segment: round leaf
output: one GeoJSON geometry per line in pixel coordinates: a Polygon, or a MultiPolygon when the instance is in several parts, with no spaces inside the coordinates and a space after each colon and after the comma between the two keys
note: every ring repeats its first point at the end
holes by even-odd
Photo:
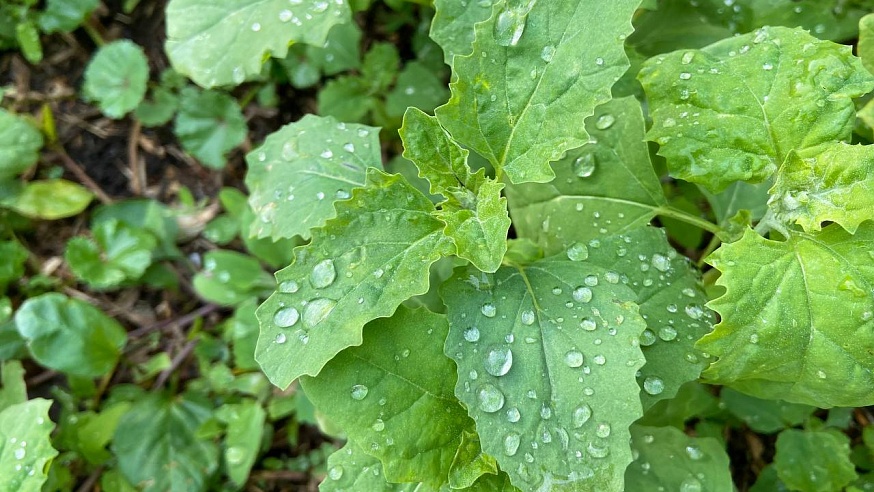
{"type": "Polygon", "coordinates": [[[104,114],[112,118],[120,118],[137,107],[145,96],[149,72],[148,62],[142,49],[134,43],[126,40],[119,40],[106,45],[96,53],[86,69],[84,76],[83,95],[86,100],[97,103],[104,114]]]}

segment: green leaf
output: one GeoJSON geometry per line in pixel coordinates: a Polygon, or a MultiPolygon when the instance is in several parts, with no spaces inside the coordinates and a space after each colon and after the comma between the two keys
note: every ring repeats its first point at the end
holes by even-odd
{"type": "Polygon", "coordinates": [[[471,486],[481,477],[488,474],[495,475],[499,473],[495,459],[482,451],[478,434],[473,430],[463,430],[461,434],[461,442],[449,472],[449,486],[454,489],[463,489],[471,486]]]}
{"type": "Polygon", "coordinates": [[[834,406],[866,406],[874,402],[870,389],[874,384],[874,314],[874,300],[870,295],[874,279],[869,251],[874,250],[874,224],[866,223],[852,236],[835,224],[814,235],[793,232],[789,239],[781,242],[765,239],[748,229],[740,241],[722,246],[707,260],[723,274],[716,283],[728,289],[725,294],[709,304],[720,315],[722,322],[698,343],[698,348],[719,357],[702,375],[711,382],[726,385],[761,398],[776,398],[828,408],[834,406]]]}
{"type": "Polygon", "coordinates": [[[707,300],[700,286],[697,271],[692,268],[688,259],[678,255],[668,242],[663,230],[648,227],[634,230],[628,234],[589,242],[588,246],[578,243],[569,248],[567,254],[571,259],[587,256],[585,262],[607,270],[601,281],[609,283],[621,282],[635,292],[641,315],[646,321],[647,328],[640,337],[640,344],[647,362],[637,375],[644,411],[660,400],[674,397],[680,386],[687,382],[696,380],[709,362],[707,356],[693,346],[701,337],[712,330],[713,316],[711,311],[703,306],[707,300]]]}
{"type": "MultiPolygon", "coordinates": [[[[22,278],[24,271],[24,265],[29,255],[28,250],[17,241],[12,240],[8,241],[0,241],[0,258],[4,258],[0,266],[0,292],[5,292],[7,285],[22,278]]],[[[0,315],[0,322],[2,322],[2,315],[0,315]]]]}
{"type": "Polygon", "coordinates": [[[868,92],[874,87],[874,78],[851,53],[850,47],[819,40],[799,29],[766,27],[752,33],[723,40],[700,50],[678,51],[651,59],[644,65],[639,77],[646,91],[654,124],[646,137],[660,144],[659,154],[667,159],[670,172],[676,177],[700,184],[717,193],[734,181],[762,182],[773,174],[793,149],[806,157],[822,144],[849,139],[853,127],[855,110],[852,99],[868,92]]]}
{"type": "Polygon", "coordinates": [[[857,49],[857,53],[866,69],[870,72],[874,73],[874,14],[868,14],[859,20],[859,31],[857,49]]]}
{"type": "Polygon", "coordinates": [[[161,87],[153,89],[151,100],[143,100],[138,106],[135,111],[135,116],[144,126],[149,127],[160,126],[169,122],[173,117],[179,105],[179,99],[173,92],[161,87]]]}
{"type": "Polygon", "coordinates": [[[625,232],[649,223],[660,207],[666,204],[658,178],[653,169],[644,139],[645,127],[640,105],[633,97],[613,100],[596,108],[594,115],[586,120],[586,129],[594,141],[567,153],[566,157],[552,164],[557,178],[547,184],[510,185],[506,191],[514,227],[518,236],[534,240],[544,247],[547,254],[553,254],[563,250],[575,242],[585,242],[605,235],[625,232]]]}
{"type": "Polygon", "coordinates": [[[132,228],[148,232],[158,239],[160,246],[159,250],[155,253],[157,257],[173,257],[181,255],[175,244],[178,236],[178,226],[172,210],[156,200],[140,199],[133,199],[116,202],[110,205],[104,205],[96,208],[92,216],[92,228],[100,228],[102,222],[116,220],[132,228]]]}
{"type": "Polygon", "coordinates": [[[417,490],[419,485],[413,483],[399,484],[389,483],[384,476],[381,461],[363,451],[351,441],[342,448],[329,456],[327,461],[328,475],[318,488],[322,492],[354,492],[358,491],[379,492],[413,492],[417,490]]]}
{"type": "Polygon", "coordinates": [[[98,0],[47,0],[45,10],[39,15],[39,25],[41,30],[46,33],[61,32],[69,32],[76,29],[88,18],[98,5],[98,0]]]}
{"type": "Polygon", "coordinates": [[[361,68],[361,80],[367,85],[369,94],[386,90],[396,78],[401,61],[398,51],[394,44],[384,42],[373,44],[364,57],[361,68]]]}
{"type": "Polygon", "coordinates": [[[265,413],[260,403],[254,400],[246,399],[239,403],[222,405],[218,410],[218,417],[228,425],[225,441],[224,458],[228,471],[228,475],[234,483],[240,486],[244,485],[260,449],[265,420],[265,413]]]}
{"type": "Polygon", "coordinates": [[[312,402],[333,422],[340,426],[352,441],[382,462],[386,479],[392,482],[425,482],[436,488],[443,484],[449,474],[450,467],[461,443],[463,430],[474,425],[453,394],[456,379],[454,363],[443,355],[442,348],[448,329],[446,318],[423,309],[412,310],[402,307],[392,317],[373,321],[364,328],[364,343],[341,352],[326,365],[316,378],[302,378],[303,387],[312,402]]]}
{"type": "Polygon", "coordinates": [[[474,26],[479,23],[488,20],[492,13],[491,2],[482,2],[476,1],[460,2],[456,0],[435,0],[434,5],[436,12],[431,24],[430,37],[443,49],[445,64],[452,65],[455,55],[470,55],[475,36],[474,26]]]}
{"type": "Polygon", "coordinates": [[[773,184],[772,180],[757,184],[751,184],[741,181],[734,182],[718,193],[712,193],[703,187],[699,188],[706,197],[711,206],[719,224],[724,224],[741,210],[750,210],[752,220],[757,220],[763,217],[768,208],[767,204],[768,198],[768,190],[773,184]]]}
{"type": "Polygon", "coordinates": [[[776,400],[764,400],[735,391],[730,388],[723,388],[720,393],[720,398],[722,406],[736,417],[740,419],[756,432],[768,434],[803,424],[816,410],[815,407],[776,400]]]}
{"type": "Polygon", "coordinates": [[[47,414],[52,401],[39,398],[11,406],[0,412],[0,490],[20,492],[38,492],[47,478],[46,472],[51,461],[58,453],[51,445],[50,435],[54,426],[47,414]]]}
{"type": "Polygon", "coordinates": [[[112,218],[99,223],[92,228],[93,240],[83,237],[72,238],[67,244],[64,257],[76,277],[93,287],[100,289],[114,287],[126,280],[134,280],[140,277],[152,262],[152,251],[157,245],[156,239],[148,232],[132,228],[112,218]]]}
{"type": "Polygon", "coordinates": [[[19,332],[26,340],[32,357],[43,366],[77,376],[98,377],[109,373],[115,366],[127,339],[125,331],[117,322],[89,304],[57,293],[49,293],[31,298],[24,302],[15,314],[15,323],[19,332]]]}
{"type": "Polygon", "coordinates": [[[73,182],[61,179],[30,181],[23,187],[11,195],[0,199],[0,205],[7,207],[24,216],[36,219],[52,220],[75,216],[82,212],[92,200],[93,196],[87,189],[73,182]]]}
{"type": "Polygon", "coordinates": [[[39,130],[26,120],[0,108],[0,179],[4,180],[15,176],[27,170],[37,162],[40,150],[43,145],[43,138],[39,130]]]}
{"type": "Polygon", "coordinates": [[[628,445],[628,426],[642,415],[635,374],[645,362],[637,339],[646,326],[632,301],[635,294],[623,285],[597,281],[608,271],[586,263],[553,257],[523,268],[504,267],[489,275],[469,266],[460,268],[440,289],[448,311],[450,330],[444,350],[458,365],[457,395],[475,421],[483,450],[497,460],[516,486],[524,490],[622,490],[624,468],[633,460],[628,445]]]}
{"type": "Polygon", "coordinates": [[[174,132],[185,149],[204,164],[214,169],[220,169],[225,166],[227,153],[245,141],[247,130],[246,121],[236,100],[224,93],[213,91],[201,91],[191,88],[186,88],[180,93],[179,110],[174,123],[174,132]]]}
{"type": "Polygon", "coordinates": [[[27,390],[24,378],[24,370],[20,361],[12,360],[0,364],[0,394],[0,412],[14,405],[27,401],[27,390]]]}
{"type": "Polygon", "coordinates": [[[431,264],[454,251],[453,243],[442,234],[443,224],[432,216],[434,208],[431,202],[397,175],[388,175],[372,167],[368,170],[366,187],[353,190],[351,199],[336,203],[336,218],[328,220],[323,228],[313,230],[312,242],[295,250],[295,258],[291,265],[275,274],[280,289],[260,306],[257,313],[262,328],[255,357],[272,383],[284,389],[295,379],[304,374],[316,376],[327,362],[343,349],[362,344],[362,327],[373,319],[390,316],[405,299],[428,292],[428,272],[431,264]]]}
{"type": "Polygon", "coordinates": [[[90,62],[84,74],[83,97],[88,101],[97,103],[104,114],[117,120],[136,108],[144,98],[146,92],[149,73],[148,63],[142,48],[129,40],[119,40],[108,44],[99,49],[90,62]]]}
{"type": "Polygon", "coordinates": [[[807,232],[815,232],[821,230],[823,222],[835,222],[851,233],[855,233],[861,223],[874,218],[874,147],[836,143],[822,147],[816,154],[803,157],[792,151],[779,171],[774,185],[770,191],[771,197],[768,204],[778,217],[785,221],[797,223],[807,232]]]}
{"type": "Polygon", "coordinates": [[[493,272],[497,270],[507,250],[507,235],[510,225],[506,199],[500,196],[504,185],[486,177],[483,168],[473,174],[467,162],[469,151],[462,149],[440,125],[437,119],[411,107],[406,113],[400,133],[405,149],[403,156],[417,164],[420,176],[429,180],[431,194],[445,196],[446,200],[440,203],[438,217],[446,223],[445,233],[455,242],[458,256],[469,260],[480,270],[493,272]]]}
{"type": "Polygon", "coordinates": [[[266,290],[274,288],[275,284],[270,275],[264,271],[258,261],[253,257],[233,251],[225,250],[213,250],[206,253],[203,260],[203,270],[197,273],[193,279],[193,284],[197,294],[209,301],[222,305],[235,305],[254,297],[266,290]]]}
{"type": "Polygon", "coordinates": [[[362,125],[341,123],[333,118],[307,115],[297,122],[287,125],[269,136],[262,145],[247,155],[248,170],[246,184],[250,191],[249,203],[259,220],[252,224],[251,234],[260,238],[269,237],[274,240],[296,236],[307,239],[311,237],[310,229],[324,225],[325,221],[334,216],[333,205],[335,201],[348,199],[353,189],[363,186],[367,168],[381,168],[381,151],[378,137],[379,129],[362,125]]]}
{"type": "Polygon", "coordinates": [[[186,492],[203,490],[206,479],[217,467],[218,459],[216,446],[212,442],[198,438],[196,432],[211,416],[211,403],[189,395],[173,398],[161,393],[152,393],[136,401],[130,411],[122,417],[114,436],[112,448],[118,459],[118,468],[129,482],[147,492],[186,492]]]}
{"type": "Polygon", "coordinates": [[[729,458],[720,442],[712,438],[694,438],[673,427],[648,427],[636,425],[631,427],[632,445],[637,457],[626,471],[626,490],[644,491],[655,490],[678,490],[684,492],[705,490],[709,492],[731,492],[735,491],[729,467],[729,458]]]}
{"type": "Polygon", "coordinates": [[[835,432],[805,431],[790,429],[781,433],[777,438],[774,465],[779,477],[790,489],[805,492],[815,492],[827,490],[839,490],[857,478],[854,466],[849,458],[850,447],[849,438],[842,434],[835,432]]]}
{"type": "Polygon", "coordinates": [[[327,75],[332,75],[360,67],[360,46],[362,31],[355,22],[335,25],[329,32],[325,43],[321,46],[310,45],[306,47],[306,54],[309,61],[319,67],[327,75]]]}
{"type": "Polygon", "coordinates": [[[83,455],[91,463],[97,465],[102,464],[113,457],[105,448],[110,442],[120,420],[131,407],[131,403],[122,401],[109,406],[77,428],[76,437],[76,451],[83,455]]]}
{"type": "Polygon", "coordinates": [[[330,80],[317,95],[319,114],[328,117],[332,117],[341,121],[352,122],[361,122],[366,120],[366,116],[379,104],[378,100],[369,93],[369,88],[364,79],[356,76],[343,76],[330,80]]]}
{"type": "Polygon", "coordinates": [[[37,64],[43,60],[43,51],[39,36],[39,32],[34,21],[21,19],[15,26],[15,39],[27,61],[33,64],[37,64]]]}
{"type": "Polygon", "coordinates": [[[457,140],[485,157],[500,172],[505,172],[513,183],[549,181],[555,176],[548,162],[560,159],[564,152],[587,143],[589,136],[583,127],[575,123],[591,115],[596,106],[610,100],[610,88],[629,66],[623,47],[624,36],[632,32],[630,20],[640,0],[619,0],[607,3],[597,0],[555,0],[510,6],[505,2],[496,3],[489,21],[476,25],[472,55],[454,57],[450,101],[435,111],[440,122],[457,140]]]}
{"type": "Polygon", "coordinates": [[[224,85],[237,85],[260,74],[262,65],[268,57],[284,58],[291,43],[302,43],[322,47],[333,25],[350,22],[350,12],[347,2],[316,1],[303,5],[281,0],[231,0],[216,4],[208,0],[172,0],[166,8],[167,30],[166,52],[174,68],[190,78],[199,85],[209,88],[224,85]]]}
{"type": "Polygon", "coordinates": [[[401,117],[408,107],[414,107],[429,112],[448,99],[449,93],[444,81],[434,70],[420,62],[414,61],[406,64],[399,74],[394,87],[386,96],[386,112],[393,117],[401,117]]]}

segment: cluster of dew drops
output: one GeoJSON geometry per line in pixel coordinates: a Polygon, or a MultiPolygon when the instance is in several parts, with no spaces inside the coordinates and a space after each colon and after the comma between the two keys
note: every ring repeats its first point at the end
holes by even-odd
{"type": "MultiPolygon", "coordinates": [[[[18,477],[9,477],[11,490],[13,490],[20,486],[24,479],[29,476],[34,476],[36,472],[35,468],[30,464],[23,463],[27,455],[27,448],[28,444],[26,440],[20,440],[16,437],[10,437],[8,442],[9,446],[12,450],[11,454],[17,463],[14,466],[15,472],[22,474],[18,477]]],[[[46,420],[42,417],[38,417],[36,420],[37,425],[42,426],[46,425],[46,420]]]]}
{"type": "MultiPolygon", "coordinates": [[[[632,451],[632,457],[635,461],[635,465],[643,475],[648,475],[651,470],[651,465],[649,462],[640,460],[640,449],[655,444],[657,439],[651,434],[645,434],[639,439],[633,440],[632,451]]],[[[695,473],[689,473],[681,482],[679,488],[679,492],[702,492],[704,489],[702,482],[705,478],[704,473],[699,472],[695,473]]],[[[707,454],[697,445],[690,443],[683,448],[683,452],[688,459],[694,462],[701,462],[708,459],[707,454]]],[[[671,453],[668,458],[677,458],[671,453]]],[[[664,491],[664,487],[659,487],[658,491],[664,491]]]]}

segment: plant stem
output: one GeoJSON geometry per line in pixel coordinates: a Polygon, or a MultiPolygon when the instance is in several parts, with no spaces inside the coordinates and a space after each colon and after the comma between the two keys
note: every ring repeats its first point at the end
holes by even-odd
{"type": "Polygon", "coordinates": [[[697,227],[712,233],[716,236],[720,237],[720,239],[724,236],[725,232],[721,227],[705,219],[688,213],[682,210],[669,206],[662,206],[654,209],[655,213],[658,215],[675,219],[697,227]]]}

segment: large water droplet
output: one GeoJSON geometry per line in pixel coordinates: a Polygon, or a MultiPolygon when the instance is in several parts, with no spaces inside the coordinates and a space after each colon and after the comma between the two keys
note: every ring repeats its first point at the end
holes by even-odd
{"type": "Polygon", "coordinates": [[[685,447],[685,451],[689,458],[696,461],[704,458],[704,452],[697,446],[693,445],[689,445],[685,447]]]}
{"type": "Polygon", "coordinates": [[[490,384],[486,383],[477,391],[477,398],[479,403],[479,407],[483,412],[492,413],[499,411],[504,406],[505,398],[502,392],[496,387],[490,384]]]}
{"type": "Polygon", "coordinates": [[[374,422],[371,427],[374,431],[378,432],[382,432],[385,428],[385,424],[383,420],[378,418],[374,421],[374,422]]]}
{"type": "Polygon", "coordinates": [[[494,376],[499,377],[507,374],[511,368],[513,361],[512,351],[508,348],[500,347],[495,347],[488,351],[484,362],[484,366],[487,372],[494,376]]]}
{"type": "Polygon", "coordinates": [[[338,480],[342,478],[344,471],[343,467],[339,465],[333,467],[329,470],[328,475],[331,480],[338,480]]]}
{"type": "Polygon", "coordinates": [[[330,314],[336,305],[336,301],[324,298],[317,298],[308,302],[304,310],[302,318],[305,325],[311,328],[316,326],[330,314]]]}
{"type": "Polygon", "coordinates": [[[245,456],[245,451],[241,448],[236,446],[232,446],[227,448],[225,452],[225,458],[229,465],[230,464],[236,465],[242,463],[245,456]]]}
{"type": "Polygon", "coordinates": [[[603,458],[609,456],[609,447],[605,446],[599,445],[593,442],[590,442],[587,447],[588,454],[595,458],[603,458]]]}
{"type": "Polygon", "coordinates": [[[520,317],[522,324],[528,326],[532,325],[536,321],[536,317],[534,312],[530,310],[525,310],[521,313],[520,317]]]}
{"type": "Polygon", "coordinates": [[[283,344],[287,341],[287,337],[285,333],[280,333],[275,336],[274,341],[275,343],[279,344],[283,344]]]}
{"type": "Polygon", "coordinates": [[[698,479],[692,476],[689,476],[681,483],[680,488],[680,492],[702,492],[702,485],[698,479]]]}
{"type": "Polygon", "coordinates": [[[483,315],[490,318],[495,316],[496,314],[496,307],[493,305],[495,304],[487,303],[481,307],[481,311],[483,315]]]}
{"type": "Polygon", "coordinates": [[[295,280],[284,281],[284,282],[280,283],[279,287],[279,291],[283,293],[296,293],[299,289],[299,285],[295,280]]]}
{"type": "Polygon", "coordinates": [[[584,355],[580,352],[576,350],[571,350],[566,353],[564,359],[566,365],[572,368],[576,368],[582,366],[584,362],[584,355]]]}
{"type": "Polygon", "coordinates": [[[330,259],[325,259],[314,266],[310,276],[310,281],[314,288],[323,288],[327,287],[333,283],[336,277],[336,272],[333,261],[330,259]]]}
{"type": "Polygon", "coordinates": [[[694,320],[699,320],[703,317],[705,313],[701,306],[694,304],[690,304],[685,307],[685,312],[687,316],[694,320]]]}
{"type": "Polygon", "coordinates": [[[580,323],[580,327],[587,331],[592,331],[596,330],[597,326],[596,322],[590,318],[583,318],[580,323]]]}
{"type": "Polygon", "coordinates": [[[521,417],[520,411],[516,407],[512,407],[507,410],[506,415],[508,422],[515,423],[519,421],[521,417]]]}
{"type": "Polygon", "coordinates": [[[592,411],[591,407],[587,404],[583,404],[574,410],[573,417],[573,424],[575,428],[580,428],[590,419],[592,415],[592,411]]]}
{"type": "Polygon", "coordinates": [[[607,423],[600,423],[596,428],[595,432],[598,437],[605,438],[609,437],[611,433],[611,426],[607,423]]]}
{"type": "Polygon", "coordinates": [[[654,267],[661,272],[665,272],[669,270],[671,265],[671,260],[667,257],[661,254],[657,253],[653,255],[651,262],[654,267]]]}
{"type": "Polygon", "coordinates": [[[615,117],[609,113],[605,113],[598,118],[595,124],[596,128],[601,130],[605,130],[610,128],[615,122],[615,117]]]}
{"type": "Polygon", "coordinates": [[[644,390],[649,394],[654,396],[659,394],[663,392],[665,387],[664,381],[660,378],[655,376],[648,376],[644,381],[644,390]]]}
{"type": "Polygon", "coordinates": [[[581,178],[586,178],[592,175],[596,166],[596,159],[594,155],[595,154],[587,153],[576,159],[573,163],[573,171],[575,175],[581,178]]]}
{"type": "Polygon", "coordinates": [[[477,327],[470,327],[464,330],[463,335],[464,339],[469,342],[477,342],[480,337],[480,333],[477,327]]]}
{"type": "Polygon", "coordinates": [[[507,456],[514,456],[518,449],[521,441],[519,433],[511,432],[504,439],[504,451],[507,456]]]}
{"type": "Polygon", "coordinates": [[[369,389],[366,385],[357,384],[352,386],[350,394],[351,394],[352,399],[359,401],[363,400],[367,396],[369,389]]]}
{"type": "Polygon", "coordinates": [[[658,334],[661,339],[665,341],[671,341],[677,338],[677,330],[670,326],[664,326],[659,330],[658,334]]]}
{"type": "Polygon", "coordinates": [[[654,332],[646,328],[640,336],[640,344],[643,346],[649,346],[656,342],[656,336],[654,332]]]}
{"type": "Polygon", "coordinates": [[[548,45],[542,49],[541,54],[541,59],[548,63],[551,62],[556,52],[556,47],[548,45]]]}
{"type": "Polygon", "coordinates": [[[592,290],[589,287],[579,286],[572,292],[572,296],[575,301],[579,302],[586,303],[590,302],[593,296],[592,290]]]}
{"type": "Polygon", "coordinates": [[[567,253],[567,257],[572,261],[581,261],[585,260],[589,257],[589,253],[588,249],[586,245],[578,242],[575,242],[568,248],[567,253]]]}
{"type": "Polygon", "coordinates": [[[294,307],[288,307],[277,310],[274,315],[273,320],[275,325],[282,328],[290,327],[297,323],[299,319],[299,312],[294,307]]]}
{"type": "Polygon", "coordinates": [[[597,276],[595,275],[589,275],[584,278],[584,283],[586,286],[593,287],[598,285],[599,281],[597,276]]]}
{"type": "Polygon", "coordinates": [[[528,12],[527,9],[508,9],[501,12],[496,19],[494,27],[494,32],[495,40],[498,45],[508,47],[517,45],[525,30],[528,12]]]}

